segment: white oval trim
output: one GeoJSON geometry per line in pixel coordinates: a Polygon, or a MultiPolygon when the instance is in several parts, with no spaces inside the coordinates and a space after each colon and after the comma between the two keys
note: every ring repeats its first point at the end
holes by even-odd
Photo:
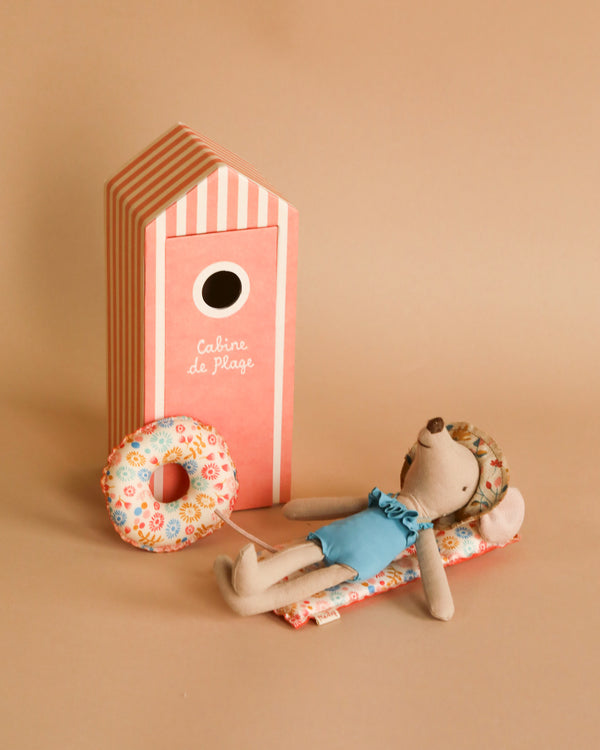
{"type": "Polygon", "coordinates": [[[237,264],[230,261],[221,261],[210,264],[202,270],[194,282],[192,293],[194,303],[200,312],[209,317],[214,318],[224,318],[235,314],[243,307],[249,297],[250,289],[250,281],[248,275],[244,269],[237,264]],[[240,280],[242,288],[240,295],[236,301],[230,306],[223,308],[217,308],[207,305],[202,296],[202,291],[205,283],[210,276],[220,271],[228,271],[237,275],[240,280]]]}

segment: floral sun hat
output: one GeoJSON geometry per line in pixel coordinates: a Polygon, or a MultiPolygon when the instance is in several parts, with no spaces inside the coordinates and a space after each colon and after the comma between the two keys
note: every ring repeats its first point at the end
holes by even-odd
{"type": "MultiPolygon", "coordinates": [[[[454,440],[469,448],[475,456],[479,464],[480,472],[480,480],[474,494],[465,506],[455,513],[438,519],[434,522],[434,529],[449,529],[476,520],[499,504],[505,495],[509,485],[509,468],[501,450],[494,440],[485,433],[468,422],[456,422],[445,426],[454,440]]],[[[405,458],[401,474],[401,485],[414,458],[417,446],[416,442],[405,458]]]]}

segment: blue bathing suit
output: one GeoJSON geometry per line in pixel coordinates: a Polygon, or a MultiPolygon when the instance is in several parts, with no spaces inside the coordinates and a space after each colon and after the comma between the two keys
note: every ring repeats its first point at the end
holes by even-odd
{"type": "Polygon", "coordinates": [[[414,544],[420,531],[433,526],[431,522],[420,522],[416,511],[407,509],[401,502],[375,488],[369,495],[368,509],[322,527],[308,535],[307,539],[319,543],[322,548],[325,560],[328,565],[337,563],[346,565],[357,571],[357,576],[351,580],[367,580],[381,571],[405,549],[414,544]]]}

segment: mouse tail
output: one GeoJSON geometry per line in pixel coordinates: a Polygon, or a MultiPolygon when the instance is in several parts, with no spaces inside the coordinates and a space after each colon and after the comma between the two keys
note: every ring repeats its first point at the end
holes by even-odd
{"type": "Polygon", "coordinates": [[[270,552],[274,553],[278,551],[277,549],[247,531],[223,515],[219,510],[215,510],[216,515],[238,533],[249,540],[270,552]]]}

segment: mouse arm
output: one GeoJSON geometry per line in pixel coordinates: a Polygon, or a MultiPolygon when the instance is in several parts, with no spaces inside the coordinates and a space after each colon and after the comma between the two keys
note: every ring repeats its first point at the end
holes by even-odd
{"type": "Polygon", "coordinates": [[[417,554],[420,568],[421,576],[429,609],[432,615],[438,619],[445,620],[450,620],[454,613],[454,605],[446,574],[436,541],[434,530],[430,528],[420,532],[416,543],[417,554]]]}
{"type": "Polygon", "coordinates": [[[328,520],[350,515],[361,511],[368,507],[368,498],[360,497],[342,496],[344,497],[319,497],[294,499],[285,504],[283,511],[285,517],[291,520],[328,520]]]}

